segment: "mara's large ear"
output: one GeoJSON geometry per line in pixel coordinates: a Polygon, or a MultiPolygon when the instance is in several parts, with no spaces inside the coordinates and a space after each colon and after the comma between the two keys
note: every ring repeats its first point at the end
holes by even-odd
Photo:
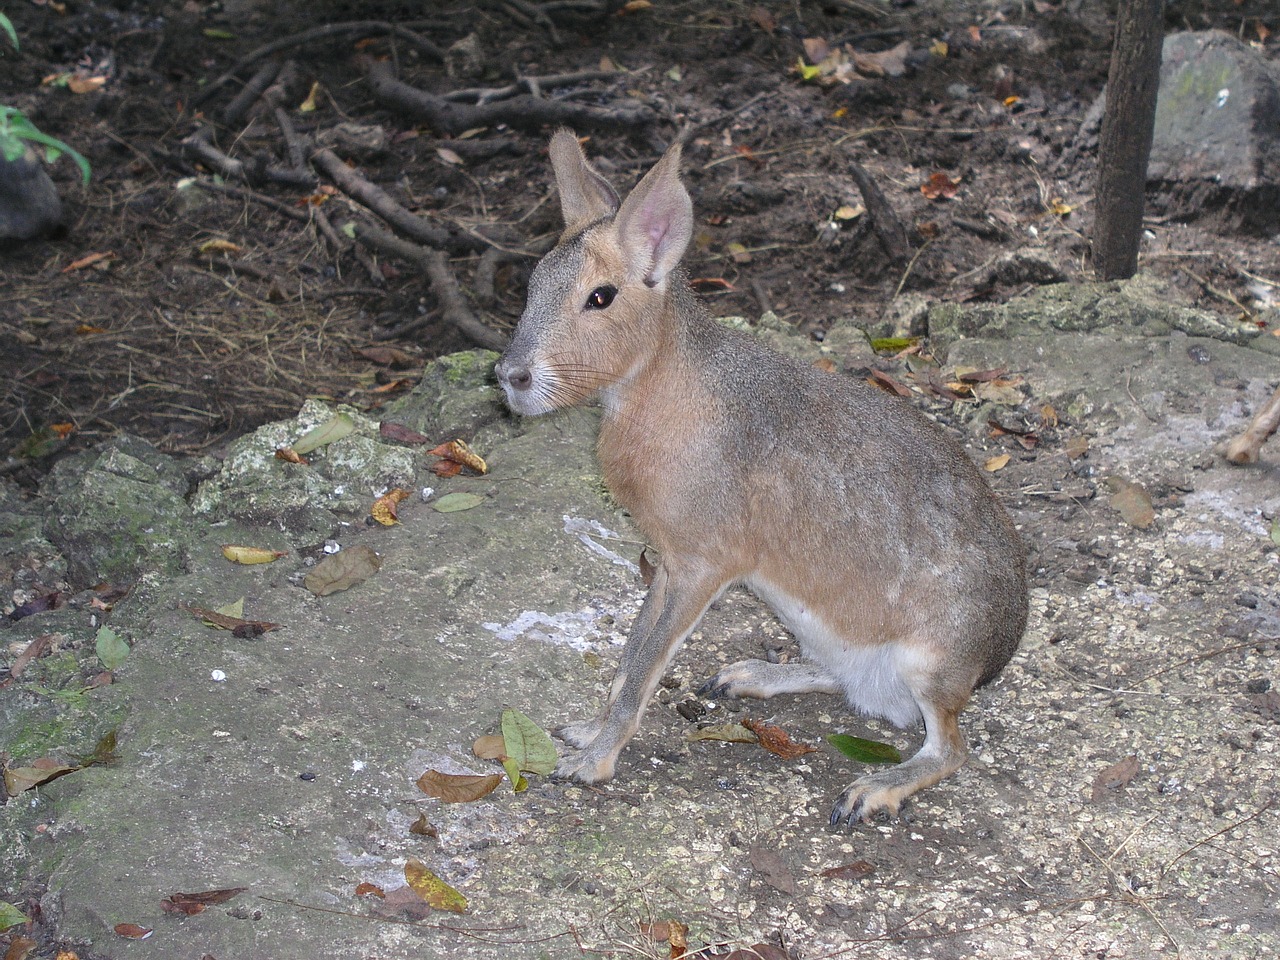
{"type": "Polygon", "coordinates": [[[693,222],[691,198],[679,177],[681,147],[675,143],[642,179],[624,201],[615,219],[618,238],[630,271],[639,275],[646,285],[653,287],[661,283],[680,261],[691,238],[693,222]]]}
{"type": "Polygon", "coordinates": [[[567,129],[561,128],[554,134],[549,147],[549,153],[559,193],[564,221],[569,230],[614,214],[619,209],[619,198],[613,187],[588,164],[575,135],[567,129]]]}

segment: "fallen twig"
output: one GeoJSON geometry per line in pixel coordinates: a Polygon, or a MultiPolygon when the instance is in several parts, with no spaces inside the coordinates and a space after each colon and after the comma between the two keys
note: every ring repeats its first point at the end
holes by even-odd
{"type": "Polygon", "coordinates": [[[1237,465],[1253,463],[1258,460],[1262,446],[1266,441],[1280,426],[1280,387],[1257,412],[1247,428],[1228,443],[1224,456],[1230,462],[1237,465]]]}
{"type": "Polygon", "coordinates": [[[374,97],[385,106],[427,123],[438,131],[452,135],[477,127],[493,126],[504,123],[516,129],[537,132],[548,126],[566,125],[581,129],[645,129],[654,122],[654,114],[647,106],[634,102],[627,102],[608,108],[540,98],[525,94],[494,103],[472,104],[456,103],[405,83],[396,78],[391,63],[364,58],[366,77],[374,97]]]}
{"type": "Polygon", "coordinates": [[[484,324],[474,316],[441,251],[409,242],[370,225],[360,224],[356,229],[357,239],[369,246],[382,252],[408,261],[418,267],[425,275],[442,308],[443,319],[469,340],[485,348],[501,351],[506,345],[506,337],[484,324]]]}
{"type": "Polygon", "coordinates": [[[903,224],[882,191],[861,165],[854,161],[849,161],[850,172],[863,198],[869,219],[875,233],[892,264],[901,264],[911,256],[911,250],[903,224]]]}
{"type": "Polygon", "coordinates": [[[354,21],[346,23],[329,24],[274,41],[257,48],[242,58],[226,72],[207,85],[192,102],[197,106],[205,102],[239,73],[261,60],[279,51],[306,44],[312,41],[350,35],[367,35],[390,34],[404,40],[436,61],[443,61],[444,54],[437,45],[404,26],[383,21],[354,21]]]}
{"type": "Polygon", "coordinates": [[[379,187],[348,166],[330,148],[320,148],[312,153],[310,161],[348,195],[368,208],[404,235],[435,248],[458,252],[472,252],[485,249],[487,245],[480,239],[467,234],[454,233],[433,225],[410,212],[379,187]]]}

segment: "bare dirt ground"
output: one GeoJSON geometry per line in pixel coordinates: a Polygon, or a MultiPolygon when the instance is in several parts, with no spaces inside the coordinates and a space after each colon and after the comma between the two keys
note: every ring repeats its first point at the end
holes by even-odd
{"type": "MultiPolygon", "coordinates": [[[[1056,280],[1086,279],[1094,156],[1071,149],[1081,118],[1104,84],[1111,32],[1104,3],[663,2],[620,15],[565,3],[540,20],[531,4],[360,5],[120,4],[9,7],[23,50],[0,59],[0,91],[47,132],[71,143],[93,163],[94,179],[84,190],[65,161],[52,168],[71,210],[64,236],[0,252],[0,415],[5,475],[32,489],[58,457],[126,430],[176,455],[214,452],[262,422],[292,416],[306,396],[333,398],[371,411],[409,390],[428,358],[474,343],[455,323],[460,314],[504,335],[519,317],[528,269],[560,227],[543,148],[551,129],[526,106],[482,124],[431,123],[391,107],[370,81],[383,61],[404,81],[432,94],[511,102],[494,92],[522,78],[546,100],[591,112],[574,125],[607,176],[626,188],[677,134],[688,136],[685,169],[700,225],[686,263],[716,313],[756,317],[766,308],[817,340],[843,317],[879,336],[919,332],[922,302],[1000,303],[1056,280]],[[437,232],[448,263],[428,283],[412,255],[394,256],[351,239],[373,220],[336,173],[305,166],[309,148],[321,144],[437,232]],[[263,44],[354,19],[394,23],[413,31],[389,37],[381,27],[302,40],[279,51],[296,65],[280,84],[286,119],[261,106],[229,124],[224,111],[263,61],[246,64],[229,83],[217,80],[263,44]],[[794,69],[816,39],[847,44],[867,58],[848,84],[807,81],[794,69]],[[859,162],[904,223],[907,257],[888,256],[850,171],[859,162]],[[937,173],[952,181],[955,196],[927,197],[920,188],[937,173]],[[88,78],[88,93],[40,82],[63,73],[88,78]],[[478,45],[451,53],[452,71],[434,55],[475,34],[478,45]],[[290,159],[286,128],[303,148],[302,164],[290,159]],[[549,78],[588,70],[593,76],[565,84],[549,78]]],[[[1086,626],[1102,609],[1066,614],[1097,583],[1129,568],[1116,533],[1099,533],[1099,467],[1068,448],[1095,427],[1063,406],[1047,416],[1028,357],[1026,402],[1009,406],[1000,435],[968,431],[975,458],[1012,454],[1012,467],[992,479],[1010,504],[1026,514],[1048,643],[1103,675],[1111,668],[1105,642],[1086,626]]],[[[1154,195],[1141,269],[1164,282],[1176,300],[1238,320],[1280,279],[1280,247],[1211,211],[1192,224],[1166,220],[1154,195]]],[[[1198,571],[1224,615],[1215,649],[1239,643],[1267,665],[1276,645],[1228,632],[1251,611],[1273,617],[1274,569],[1239,587],[1209,561],[1198,571]]],[[[1213,463],[1209,433],[1139,476],[1159,511],[1179,511],[1213,463]]],[[[1280,24],[1271,0],[1175,5],[1169,29],[1217,27],[1250,40],[1280,24]]],[[[1132,363],[1123,374],[1137,425],[1198,402],[1191,386],[1166,391],[1155,366],[1132,363]]],[[[908,356],[882,365],[952,427],[966,416],[908,356]]],[[[1213,367],[1213,383],[1242,399],[1233,424],[1260,398],[1257,375],[1213,367]]],[[[1234,681],[1252,697],[1274,697],[1264,668],[1249,664],[1234,681]]],[[[1254,730],[1275,731],[1274,698],[1259,706],[1254,730]]],[[[1155,560],[1131,573],[1139,586],[1163,575],[1155,560]]],[[[1252,890],[1247,912],[1265,916],[1267,894],[1252,890]]],[[[67,585],[25,582],[23,599],[67,585]]],[[[1209,347],[1170,350],[1193,365],[1209,347]]],[[[1063,740],[1078,732],[1065,711],[1063,740]]]]}
{"type": "MultiPolygon", "coordinates": [[[[275,89],[303,153],[318,141],[448,238],[449,266],[474,316],[501,333],[521,310],[526,269],[558,228],[543,146],[551,128],[520,107],[469,129],[389,109],[370,89],[368,60],[386,58],[401,81],[467,107],[512,82],[579,71],[611,71],[574,84],[531,83],[545,98],[598,114],[575,124],[606,172],[625,186],[683,129],[690,137],[686,166],[701,224],[688,265],[717,312],[755,316],[766,306],[816,337],[836,318],[852,316],[879,333],[905,293],[959,301],[1000,300],[1046,280],[1084,275],[1094,157],[1067,151],[1085,110],[1104,84],[1111,30],[1103,3],[720,3],[659,1],[626,14],[594,12],[595,3],[561,4],[542,22],[518,4],[445,2],[425,9],[425,20],[397,4],[361,5],[359,18],[409,26],[420,43],[368,29],[283,45],[274,62],[293,61],[275,89]],[[903,220],[908,261],[890,260],[864,215],[849,166],[861,163],[903,220]],[[842,83],[805,82],[795,70],[807,41],[845,42],[861,56],[842,83]],[[935,173],[959,182],[953,198],[927,199],[919,189],[935,173]],[[1000,255],[1029,250],[1034,264],[994,269],[1000,255]],[[511,252],[482,273],[479,254],[494,247],[511,252]],[[343,123],[369,127],[351,138],[334,134],[343,123]]],[[[317,394],[373,407],[409,384],[424,358],[469,344],[442,315],[439,291],[402,259],[367,252],[342,229],[366,216],[327,176],[290,159],[287,142],[265,101],[227,124],[228,103],[268,57],[248,64],[222,85],[223,73],[264,44],[355,17],[343,4],[12,4],[22,49],[0,60],[0,89],[42,128],[77,147],[93,163],[94,181],[82,190],[67,160],[53,168],[69,201],[69,228],[63,237],[6,251],[0,282],[0,315],[6,347],[0,359],[0,425],[6,446],[30,455],[52,424],[71,424],[70,449],[127,429],[172,452],[206,451],[317,394]],[[192,141],[203,138],[240,170],[221,170],[192,141]]],[[[1257,279],[1280,276],[1280,253],[1264,238],[1237,235],[1218,218],[1187,226],[1154,219],[1142,267],[1169,280],[1186,302],[1237,316],[1257,279]]],[[[1250,40],[1280,28],[1269,2],[1178,4],[1169,29],[1217,27],[1250,40]]],[[[48,464],[38,458],[8,468],[30,481],[48,464]]]]}

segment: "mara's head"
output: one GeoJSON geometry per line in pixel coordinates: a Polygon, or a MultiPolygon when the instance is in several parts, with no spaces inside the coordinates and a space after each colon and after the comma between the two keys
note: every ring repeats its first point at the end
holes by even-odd
{"type": "Polygon", "coordinates": [[[688,244],[693,227],[690,197],[679,179],[680,146],[672,146],[622,202],[610,184],[587,163],[575,135],[562,129],[551,139],[550,155],[566,227],[556,247],[539,262],[531,275],[526,306],[510,344],[495,369],[512,410],[531,416],[576,404],[633,376],[653,353],[664,348],[664,325],[670,320],[672,276],[688,244]]]}

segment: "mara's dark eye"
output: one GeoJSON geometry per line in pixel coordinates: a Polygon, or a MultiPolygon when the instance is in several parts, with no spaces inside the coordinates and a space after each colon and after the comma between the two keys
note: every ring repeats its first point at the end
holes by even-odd
{"type": "Polygon", "coordinates": [[[586,308],[600,310],[607,308],[613,301],[617,293],[617,289],[610,285],[604,285],[593,290],[586,300],[586,308]]]}

